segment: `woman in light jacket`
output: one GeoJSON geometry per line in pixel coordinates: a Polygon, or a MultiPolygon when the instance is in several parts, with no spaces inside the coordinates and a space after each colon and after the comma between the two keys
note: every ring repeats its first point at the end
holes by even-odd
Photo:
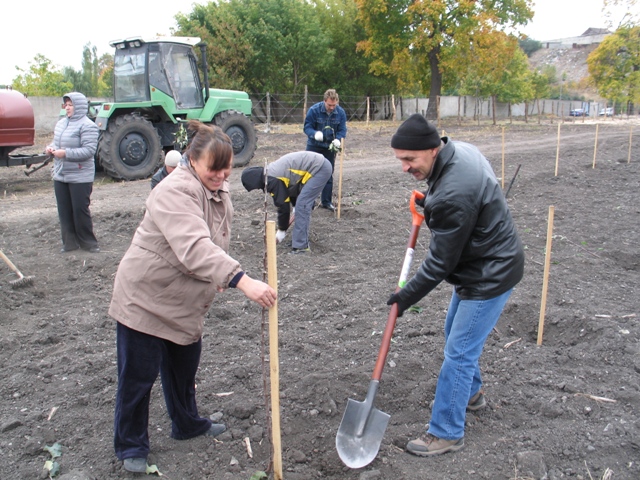
{"type": "Polygon", "coordinates": [[[99,130],[95,123],[87,117],[88,109],[88,100],[82,93],[72,92],[63,96],[63,105],[67,116],[58,121],[55,127],[53,143],[46,147],[45,152],[54,156],[54,164],[52,174],[62,237],[62,252],[72,251],[81,248],[93,253],[100,251],[93,227],[89,206],[95,174],[94,156],[97,149],[99,130]]]}
{"type": "Polygon", "coordinates": [[[159,372],[168,413],[172,421],[171,437],[181,440],[205,434],[215,436],[223,432],[226,428],[198,415],[195,397],[195,376],[199,365],[204,318],[216,293],[230,287],[239,289],[251,300],[266,308],[275,304],[276,292],[269,285],[251,278],[243,272],[240,264],[227,254],[233,212],[227,180],[231,172],[233,155],[230,139],[221,129],[191,120],[187,126],[195,134],[185,154],[188,162],[179,166],[151,191],[146,203],[146,212],[117,271],[109,313],[117,322],[118,387],[115,406],[114,445],[116,454],[129,472],[144,472],[149,451],[148,423],[150,392],[159,372]]]}

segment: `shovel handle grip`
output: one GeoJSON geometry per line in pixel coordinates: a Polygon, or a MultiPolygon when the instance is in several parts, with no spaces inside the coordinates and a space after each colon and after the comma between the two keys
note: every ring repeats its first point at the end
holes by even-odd
{"type": "MultiPolygon", "coordinates": [[[[424,214],[417,211],[416,206],[416,198],[423,199],[425,198],[425,194],[417,190],[413,190],[410,200],[410,208],[412,215],[412,226],[420,226],[424,219],[424,214]]],[[[415,239],[412,245],[411,244],[412,239],[410,237],[409,244],[412,249],[415,245],[415,239]]]]}
{"type": "MultiPolygon", "coordinates": [[[[412,215],[412,226],[405,255],[405,259],[398,284],[394,292],[399,291],[406,281],[408,273],[408,267],[413,256],[413,252],[415,247],[422,222],[425,216],[417,211],[415,203],[416,197],[421,199],[425,196],[421,191],[413,190],[410,200],[410,208],[412,215]]],[[[380,381],[386,359],[390,346],[398,315],[398,304],[394,303],[391,308],[385,328],[382,336],[381,345],[378,356],[371,379],[373,380],[380,381]]]]}

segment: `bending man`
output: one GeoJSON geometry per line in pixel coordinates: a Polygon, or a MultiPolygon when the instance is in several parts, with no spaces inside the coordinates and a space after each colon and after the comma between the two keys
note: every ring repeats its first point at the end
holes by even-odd
{"type": "MultiPolygon", "coordinates": [[[[278,231],[275,238],[279,242],[283,240],[290,223],[291,213],[291,206],[295,207],[295,219],[292,236],[292,253],[305,253],[310,251],[309,244],[309,230],[311,214],[315,200],[321,193],[332,173],[331,165],[322,154],[306,151],[300,151],[285,155],[267,166],[266,171],[267,176],[266,187],[267,191],[273,198],[274,203],[277,208],[277,221],[278,231]]],[[[243,172],[241,177],[243,185],[247,191],[258,189],[264,190],[265,184],[264,169],[260,167],[249,167],[243,172]]]]}
{"type": "Polygon", "coordinates": [[[522,279],[524,266],[524,251],[502,191],[488,161],[475,146],[440,137],[436,129],[419,114],[414,114],[400,126],[391,141],[395,156],[401,162],[403,171],[412,174],[417,181],[426,180],[428,185],[424,200],[424,215],[431,237],[427,256],[414,277],[388,301],[389,306],[397,302],[399,315],[430,292],[443,280],[455,286],[444,324],[445,343],[443,364],[440,371],[428,429],[425,435],[408,443],[407,450],[414,455],[429,456],[458,450],[464,447],[465,410],[474,411],[486,406],[479,366],[479,361],[486,339],[500,317],[502,310],[514,287],[522,279]]]}

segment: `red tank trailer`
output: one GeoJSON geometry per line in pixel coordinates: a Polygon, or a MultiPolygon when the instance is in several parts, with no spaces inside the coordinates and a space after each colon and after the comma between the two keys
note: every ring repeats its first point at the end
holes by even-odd
{"type": "Polygon", "coordinates": [[[19,148],[33,146],[35,138],[35,125],[33,107],[26,97],[21,93],[11,90],[0,90],[0,166],[15,166],[24,165],[28,167],[35,164],[46,162],[50,157],[44,154],[32,155],[11,154],[11,152],[19,148]]]}

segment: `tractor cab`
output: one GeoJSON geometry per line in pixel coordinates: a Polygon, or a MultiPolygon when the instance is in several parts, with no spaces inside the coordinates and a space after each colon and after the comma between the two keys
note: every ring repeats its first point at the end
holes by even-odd
{"type": "Polygon", "coordinates": [[[98,164],[113,178],[132,180],[146,178],[154,173],[163,160],[166,151],[185,148],[176,140],[185,122],[191,119],[218,126],[229,136],[233,149],[233,166],[244,166],[252,159],[256,148],[256,133],[250,117],[253,103],[246,92],[209,88],[206,44],[196,37],[160,37],[149,38],[135,37],[109,42],[115,48],[114,63],[114,102],[104,103],[97,107],[94,121],[100,130],[97,154],[98,164]],[[195,45],[200,48],[200,70],[194,49],[195,45]]]}
{"type": "Polygon", "coordinates": [[[114,97],[116,103],[142,102],[151,101],[152,92],[159,91],[174,99],[177,109],[204,108],[205,101],[198,71],[197,60],[192,48],[201,42],[198,37],[159,37],[143,40],[140,36],[127,39],[113,41],[109,44],[115,48],[114,65],[114,97]]]}

